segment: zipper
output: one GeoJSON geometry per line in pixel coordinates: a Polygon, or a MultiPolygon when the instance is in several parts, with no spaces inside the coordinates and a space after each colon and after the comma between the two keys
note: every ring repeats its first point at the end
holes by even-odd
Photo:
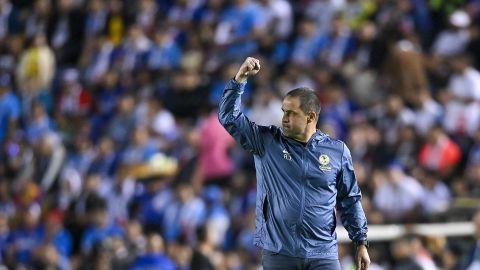
{"type": "Polygon", "coordinates": [[[305,192],[306,178],[306,174],[308,167],[308,162],[306,162],[306,154],[308,150],[308,142],[307,144],[303,149],[302,158],[302,162],[303,168],[301,180],[301,196],[300,213],[298,223],[298,225],[296,226],[297,238],[298,236],[297,247],[300,252],[301,246],[301,241],[302,222],[304,213],[305,201],[305,192]]]}

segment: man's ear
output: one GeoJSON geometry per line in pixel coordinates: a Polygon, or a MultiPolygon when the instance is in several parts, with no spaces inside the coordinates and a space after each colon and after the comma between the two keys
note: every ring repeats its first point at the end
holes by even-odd
{"type": "Polygon", "coordinates": [[[315,112],[309,112],[307,115],[307,123],[314,122],[314,123],[316,122],[316,118],[317,116],[315,112]]]}

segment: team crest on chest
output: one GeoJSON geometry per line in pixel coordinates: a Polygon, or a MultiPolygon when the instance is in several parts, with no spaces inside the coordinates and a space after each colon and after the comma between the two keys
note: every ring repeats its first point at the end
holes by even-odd
{"type": "Polygon", "coordinates": [[[330,160],[329,156],[325,154],[321,154],[319,157],[319,166],[320,170],[325,171],[331,171],[330,160]]]}

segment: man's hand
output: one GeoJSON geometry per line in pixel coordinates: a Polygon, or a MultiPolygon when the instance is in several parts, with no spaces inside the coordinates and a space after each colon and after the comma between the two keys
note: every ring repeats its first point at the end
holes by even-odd
{"type": "Polygon", "coordinates": [[[235,77],[235,81],[241,83],[245,82],[248,78],[250,76],[254,75],[258,73],[260,69],[260,61],[257,59],[252,57],[248,57],[243,63],[239,69],[235,77]]]}
{"type": "Polygon", "coordinates": [[[370,263],[370,260],[367,248],[365,245],[359,245],[356,252],[356,265],[357,265],[356,269],[359,270],[367,270],[370,263]]]}

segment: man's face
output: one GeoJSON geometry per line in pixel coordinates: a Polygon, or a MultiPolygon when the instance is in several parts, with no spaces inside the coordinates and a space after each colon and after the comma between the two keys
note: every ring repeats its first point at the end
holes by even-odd
{"type": "Polygon", "coordinates": [[[106,211],[107,210],[99,209],[91,213],[92,223],[97,227],[101,228],[105,227],[108,223],[108,215],[106,211]]]}
{"type": "Polygon", "coordinates": [[[300,107],[300,98],[288,96],[284,98],[282,106],[283,115],[282,122],[282,127],[284,132],[286,136],[290,137],[295,138],[304,133],[306,129],[307,125],[307,118],[308,118],[307,114],[302,111],[300,107]]]}

